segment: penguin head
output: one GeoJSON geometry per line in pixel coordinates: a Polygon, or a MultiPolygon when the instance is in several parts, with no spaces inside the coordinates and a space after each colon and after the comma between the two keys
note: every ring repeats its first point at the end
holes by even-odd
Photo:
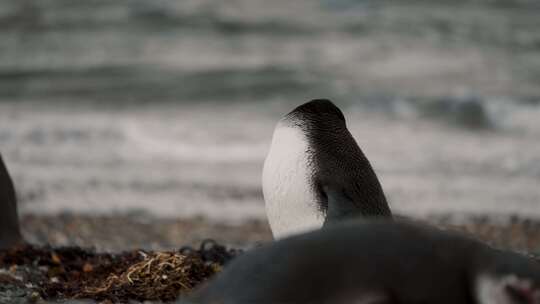
{"type": "Polygon", "coordinates": [[[344,127],[346,122],[342,111],[333,103],[327,99],[314,99],[297,107],[286,115],[283,119],[287,120],[291,120],[298,123],[303,127],[311,127],[340,126],[344,127]]]}
{"type": "Polygon", "coordinates": [[[497,252],[495,259],[484,268],[484,270],[479,272],[475,280],[475,286],[477,303],[482,304],[540,304],[540,263],[529,258],[516,253],[504,252],[497,252]]]}
{"type": "Polygon", "coordinates": [[[272,143],[263,168],[263,191],[267,214],[274,237],[278,238],[298,233],[320,228],[324,225],[340,221],[346,218],[365,216],[391,217],[391,212],[377,177],[366,157],[347,128],[344,113],[328,99],[314,99],[297,107],[283,117],[278,123],[274,131],[272,143]]]}

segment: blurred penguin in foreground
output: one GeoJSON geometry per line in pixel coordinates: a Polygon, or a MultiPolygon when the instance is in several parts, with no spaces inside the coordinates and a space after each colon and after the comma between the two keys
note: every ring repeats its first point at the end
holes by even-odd
{"type": "Polygon", "coordinates": [[[236,259],[219,275],[193,294],[185,303],[212,304],[298,304],[349,303],[382,304],[461,304],[465,303],[492,304],[540,304],[540,264],[525,256],[510,252],[497,250],[460,234],[447,232],[426,226],[401,222],[364,219],[337,224],[329,228],[284,239],[254,250],[236,259]]]}

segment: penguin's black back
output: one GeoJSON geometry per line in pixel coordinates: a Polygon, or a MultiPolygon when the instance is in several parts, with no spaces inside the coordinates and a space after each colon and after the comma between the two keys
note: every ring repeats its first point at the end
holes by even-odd
{"type": "Polygon", "coordinates": [[[221,303],[225,304],[264,303],[361,303],[368,295],[383,299],[380,303],[437,303],[441,304],[472,303],[471,276],[479,259],[488,260],[490,249],[479,242],[457,235],[415,225],[388,221],[367,220],[363,221],[348,221],[334,225],[329,228],[285,239],[247,253],[234,261],[219,275],[205,287],[195,293],[191,301],[195,303],[221,303]]]}
{"type": "Polygon", "coordinates": [[[296,108],[285,117],[286,121],[303,129],[309,142],[311,159],[315,172],[313,172],[312,185],[318,195],[319,207],[326,213],[336,213],[338,218],[341,214],[351,215],[391,217],[391,212],[382,188],[370,163],[348,130],[344,116],[340,109],[327,99],[315,99],[296,108]],[[341,205],[333,206],[328,206],[328,194],[325,188],[331,189],[347,201],[351,201],[354,206],[341,205]],[[329,208],[338,208],[338,210],[329,210],[329,208]]]}
{"type": "Polygon", "coordinates": [[[17,211],[17,204],[15,191],[12,180],[0,154],[0,249],[9,247],[21,241],[21,237],[17,211]]]}

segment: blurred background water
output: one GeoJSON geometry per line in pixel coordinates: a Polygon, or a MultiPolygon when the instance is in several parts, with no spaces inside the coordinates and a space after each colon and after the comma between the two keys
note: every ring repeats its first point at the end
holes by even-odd
{"type": "Polygon", "coordinates": [[[344,110],[350,129],[374,167],[393,208],[399,213],[419,216],[434,213],[502,213],[540,217],[540,3],[532,0],[390,1],[347,0],[228,0],[152,0],[1,0],[0,5],[0,147],[17,185],[22,213],[56,213],[68,210],[77,213],[146,212],[165,217],[189,217],[201,215],[226,222],[265,217],[260,181],[262,165],[276,121],[295,106],[314,98],[331,98],[344,110]]]}

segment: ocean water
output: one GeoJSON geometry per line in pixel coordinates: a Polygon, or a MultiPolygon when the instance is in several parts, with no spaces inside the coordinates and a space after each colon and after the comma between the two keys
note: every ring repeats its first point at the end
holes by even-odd
{"type": "Polygon", "coordinates": [[[55,213],[64,211],[107,214],[113,212],[148,212],[165,217],[189,217],[201,215],[225,221],[265,217],[260,180],[262,165],[276,121],[295,106],[314,98],[325,97],[333,100],[343,109],[350,129],[376,170],[394,211],[415,216],[437,213],[475,213],[518,214],[540,218],[540,5],[535,1],[436,1],[313,1],[211,0],[187,1],[5,0],[0,3],[0,147],[16,183],[22,213],[55,213]]]}

